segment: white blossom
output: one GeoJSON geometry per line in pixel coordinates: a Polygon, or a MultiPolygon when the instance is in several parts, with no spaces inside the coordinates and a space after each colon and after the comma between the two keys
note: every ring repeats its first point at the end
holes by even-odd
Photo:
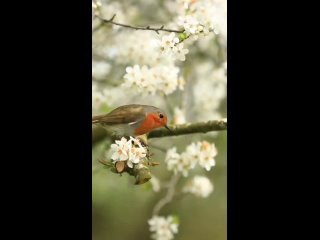
{"type": "Polygon", "coordinates": [[[184,111],[185,110],[180,109],[182,108],[176,107],[174,109],[174,113],[173,120],[174,124],[182,124],[186,123],[186,117],[184,111]]]}
{"type": "Polygon", "coordinates": [[[227,79],[225,73],[224,67],[218,68],[214,68],[211,63],[207,62],[200,64],[195,71],[197,76],[197,80],[194,85],[193,90],[194,100],[194,104],[192,110],[193,114],[192,115],[193,121],[205,121],[215,119],[220,119],[221,117],[219,110],[222,101],[226,96],[226,91],[227,79]]]}
{"type": "Polygon", "coordinates": [[[146,157],[146,153],[147,153],[145,148],[143,147],[142,146],[139,140],[132,137],[130,137],[130,138],[132,145],[131,149],[129,151],[129,156],[127,164],[130,168],[133,168],[133,164],[138,164],[142,158],[146,157]]]}
{"type": "Polygon", "coordinates": [[[198,28],[199,24],[198,20],[194,17],[190,15],[186,15],[188,16],[182,16],[178,17],[178,21],[177,23],[178,25],[183,27],[185,31],[189,34],[193,34],[197,33],[198,28]]]}
{"type": "Polygon", "coordinates": [[[92,61],[92,76],[97,80],[103,80],[110,71],[111,69],[111,65],[109,63],[101,61],[92,61]]]}
{"type": "Polygon", "coordinates": [[[172,33],[168,35],[164,35],[159,43],[158,42],[162,55],[161,54],[162,58],[164,56],[171,57],[172,59],[176,59],[181,61],[185,61],[186,57],[185,56],[189,51],[188,49],[184,48],[184,44],[183,43],[179,43],[179,38],[174,35],[176,34],[172,33]]]}
{"type": "Polygon", "coordinates": [[[188,9],[190,6],[192,4],[196,1],[194,0],[177,0],[177,3],[182,5],[185,9],[188,9]]]}
{"type": "Polygon", "coordinates": [[[111,144],[111,149],[113,153],[111,157],[112,160],[117,161],[121,161],[128,160],[129,156],[129,152],[131,151],[132,145],[131,141],[127,141],[127,139],[123,137],[122,136],[121,140],[117,140],[116,139],[115,144],[111,144]]]}
{"type": "Polygon", "coordinates": [[[111,158],[114,162],[121,161],[127,161],[127,166],[131,168],[133,168],[134,164],[139,164],[141,160],[142,159],[146,157],[146,155],[147,151],[145,147],[142,147],[140,143],[138,145],[138,140],[134,138],[130,137],[130,138],[129,142],[126,138],[122,137],[121,140],[117,140],[116,139],[115,144],[112,144],[110,149],[112,154],[111,158]]]}
{"type": "Polygon", "coordinates": [[[93,0],[92,3],[92,14],[93,12],[92,16],[93,14],[92,20],[94,17],[95,16],[99,15],[102,4],[101,3],[99,0],[93,0]]]}
{"type": "Polygon", "coordinates": [[[169,149],[166,154],[165,162],[167,163],[167,169],[170,171],[174,171],[176,174],[178,171],[177,166],[180,159],[181,159],[181,155],[177,153],[177,151],[176,147],[172,147],[174,148],[169,149]]]}
{"type": "Polygon", "coordinates": [[[168,150],[166,156],[165,161],[167,165],[167,169],[174,172],[176,175],[179,171],[184,177],[188,176],[190,170],[194,168],[198,165],[202,167],[208,171],[215,166],[215,161],[214,157],[218,154],[214,143],[210,143],[206,141],[196,142],[190,144],[186,147],[185,151],[180,154],[177,151],[176,146],[168,150]]]}
{"type": "Polygon", "coordinates": [[[138,65],[134,65],[136,66],[126,68],[126,73],[124,76],[125,81],[122,86],[129,88],[134,87],[140,92],[147,93],[154,95],[158,91],[162,92],[167,95],[173,93],[178,88],[180,83],[178,78],[179,68],[172,66],[165,66],[161,65],[154,67],[149,68],[145,65],[141,67],[138,65]]]}
{"type": "Polygon", "coordinates": [[[182,153],[180,158],[177,164],[177,168],[176,166],[177,171],[181,172],[184,177],[187,177],[189,173],[190,169],[192,169],[194,166],[188,157],[184,156],[186,155],[182,153]]]}
{"type": "Polygon", "coordinates": [[[210,143],[206,141],[202,141],[200,144],[199,163],[199,165],[206,169],[208,172],[216,163],[214,158],[217,154],[217,150],[214,143],[210,144],[210,143]]]}
{"type": "Polygon", "coordinates": [[[160,184],[160,182],[158,178],[153,175],[152,176],[149,182],[151,183],[152,188],[154,192],[159,192],[161,187],[160,184]]]}
{"type": "Polygon", "coordinates": [[[205,198],[209,196],[213,191],[214,189],[213,185],[210,180],[206,177],[196,175],[193,179],[189,181],[183,189],[183,191],[187,193],[191,193],[199,197],[205,198]]]}
{"type": "Polygon", "coordinates": [[[185,61],[186,57],[184,56],[190,51],[187,49],[185,49],[183,43],[179,43],[181,44],[178,44],[174,47],[173,48],[174,57],[181,61],[185,61]]]}
{"type": "Polygon", "coordinates": [[[145,148],[141,147],[132,147],[129,153],[129,158],[127,164],[130,168],[133,168],[133,164],[136,164],[140,162],[140,159],[144,158],[146,156],[146,152],[145,148]]]}
{"type": "Polygon", "coordinates": [[[161,40],[160,45],[161,50],[165,52],[170,51],[178,42],[179,44],[179,37],[178,39],[175,35],[175,33],[171,33],[168,35],[163,36],[161,40]]]}
{"type": "Polygon", "coordinates": [[[183,154],[185,158],[189,159],[191,165],[193,169],[199,161],[200,149],[200,142],[196,142],[198,143],[192,143],[186,147],[186,149],[184,153],[181,154],[183,154]]]}
{"type": "Polygon", "coordinates": [[[175,9],[175,13],[178,13],[178,16],[175,21],[179,27],[183,27],[187,34],[192,36],[191,40],[192,39],[197,39],[200,35],[207,36],[211,32],[222,35],[226,40],[227,34],[227,0],[204,0],[200,1],[188,0],[178,0],[175,5],[171,4],[167,4],[168,8],[172,8],[175,9]]]}
{"type": "Polygon", "coordinates": [[[168,95],[174,92],[179,86],[179,81],[178,76],[179,72],[179,68],[174,66],[160,66],[152,68],[152,72],[158,83],[158,85],[154,86],[159,88],[157,89],[161,91],[165,94],[168,95]]]}
{"type": "Polygon", "coordinates": [[[189,157],[189,156],[183,153],[182,154],[178,154],[176,151],[176,147],[174,147],[168,150],[166,156],[165,161],[167,164],[167,168],[169,171],[173,171],[176,175],[179,171],[185,177],[187,177],[190,169],[191,169],[195,166],[189,157]]]}
{"type": "Polygon", "coordinates": [[[126,80],[126,84],[128,84],[130,86],[146,86],[147,84],[148,79],[147,76],[149,72],[147,66],[144,66],[140,67],[139,65],[135,65],[132,67],[127,67],[126,69],[126,73],[124,77],[126,80]]]}
{"type": "Polygon", "coordinates": [[[114,55],[109,58],[114,59],[119,63],[124,64],[130,64],[132,63],[140,65],[156,66],[159,64],[166,64],[166,62],[172,62],[172,59],[165,59],[163,55],[161,58],[161,54],[159,50],[159,42],[152,32],[148,31],[137,31],[133,32],[123,31],[116,36],[112,46],[114,55]]]}
{"type": "Polygon", "coordinates": [[[153,216],[152,218],[148,220],[148,223],[150,227],[149,230],[154,233],[151,235],[152,239],[159,240],[170,240],[174,238],[174,234],[178,234],[178,223],[173,220],[175,219],[171,216],[165,217],[167,218],[160,216],[153,216]]]}

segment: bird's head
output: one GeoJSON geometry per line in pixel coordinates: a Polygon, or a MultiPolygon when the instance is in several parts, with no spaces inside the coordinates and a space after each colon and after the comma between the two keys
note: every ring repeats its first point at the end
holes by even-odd
{"type": "Polygon", "coordinates": [[[148,115],[154,122],[154,125],[158,127],[163,127],[167,125],[167,123],[168,119],[166,113],[160,110],[159,110],[155,112],[149,112],[148,115]]]}
{"type": "Polygon", "coordinates": [[[146,111],[146,117],[144,121],[137,131],[136,132],[140,134],[140,133],[144,133],[149,132],[155,129],[159,128],[164,127],[170,131],[172,131],[168,128],[167,124],[168,120],[167,114],[163,111],[157,108],[153,107],[146,111]]]}

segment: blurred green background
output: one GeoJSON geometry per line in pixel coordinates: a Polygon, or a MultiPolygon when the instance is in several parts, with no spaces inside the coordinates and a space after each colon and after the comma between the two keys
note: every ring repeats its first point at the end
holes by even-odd
{"type": "MultiPolygon", "coordinates": [[[[93,153],[92,164],[93,168],[92,179],[92,196],[93,240],[102,240],[109,239],[113,240],[146,239],[150,239],[149,226],[147,222],[151,217],[152,209],[159,199],[165,195],[165,189],[160,192],[154,192],[148,183],[141,185],[133,185],[134,178],[126,174],[120,176],[111,172],[103,167],[98,161],[104,154],[106,145],[110,144],[107,139],[93,146],[93,153]]],[[[174,238],[178,240],[192,240],[196,239],[207,240],[211,239],[220,240],[227,240],[227,226],[227,132],[223,131],[218,133],[216,137],[206,136],[209,134],[196,134],[173,137],[151,139],[149,144],[160,146],[165,149],[170,149],[173,145],[177,146],[178,152],[182,152],[189,143],[202,139],[215,143],[218,150],[218,154],[216,158],[216,165],[211,171],[207,172],[201,168],[196,168],[190,171],[188,179],[197,174],[205,175],[213,182],[214,190],[212,194],[207,198],[198,198],[191,194],[183,194],[183,197],[174,200],[163,208],[159,215],[166,216],[172,214],[178,215],[180,220],[179,228],[179,232],[174,238]]],[[[167,170],[164,161],[165,153],[155,148],[151,147],[151,151],[155,154],[154,159],[162,163],[158,166],[150,167],[152,173],[161,180],[168,181],[172,173],[167,170]]],[[[185,177],[179,181],[178,188],[182,186],[185,182],[185,177]]]]}

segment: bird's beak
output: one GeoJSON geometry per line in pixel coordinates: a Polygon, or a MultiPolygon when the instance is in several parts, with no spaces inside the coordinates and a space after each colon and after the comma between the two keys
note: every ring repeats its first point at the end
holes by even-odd
{"type": "Polygon", "coordinates": [[[168,130],[169,130],[170,133],[172,133],[172,130],[166,125],[163,126],[168,130]]]}

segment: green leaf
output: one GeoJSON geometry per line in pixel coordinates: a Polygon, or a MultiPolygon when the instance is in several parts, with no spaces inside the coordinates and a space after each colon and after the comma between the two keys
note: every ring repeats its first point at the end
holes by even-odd
{"type": "Polygon", "coordinates": [[[172,219],[173,217],[172,223],[179,225],[180,221],[179,217],[176,215],[171,215],[172,219]]]}
{"type": "Polygon", "coordinates": [[[102,165],[103,163],[103,167],[106,168],[114,167],[114,163],[110,162],[112,161],[101,160],[99,161],[102,165]]]}
{"type": "Polygon", "coordinates": [[[182,42],[183,41],[188,37],[186,33],[182,33],[180,34],[179,35],[179,42],[182,42]]]}

